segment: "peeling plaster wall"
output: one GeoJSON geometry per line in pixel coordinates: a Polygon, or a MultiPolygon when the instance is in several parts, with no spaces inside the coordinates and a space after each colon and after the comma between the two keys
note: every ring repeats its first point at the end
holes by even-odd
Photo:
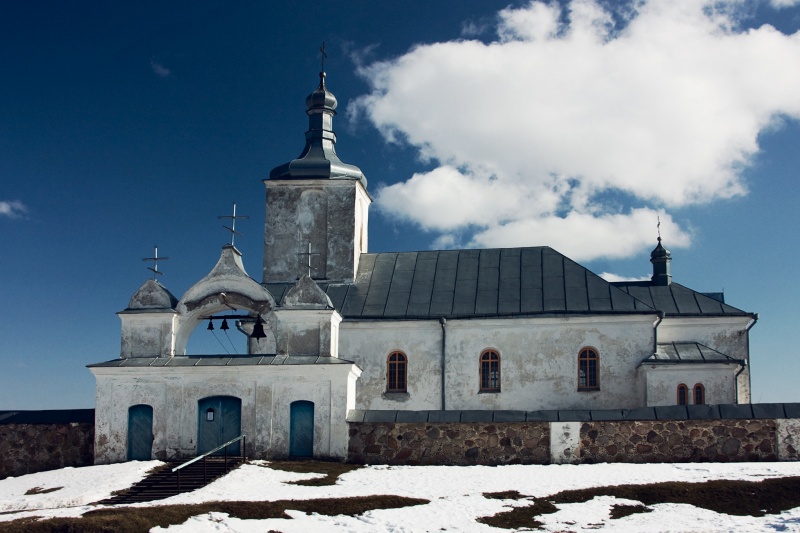
{"type": "MultiPolygon", "coordinates": [[[[513,410],[632,408],[646,405],[644,382],[637,374],[638,364],[652,353],[654,315],[635,315],[610,317],[524,318],[449,320],[446,325],[446,409],[513,410]],[[577,391],[577,361],[579,350],[587,345],[595,348],[600,356],[599,380],[600,390],[585,392],[577,391]],[[479,357],[488,347],[497,350],[501,358],[501,393],[479,393],[479,357]]],[[[340,357],[357,363],[364,371],[359,382],[356,403],[358,409],[397,409],[420,410],[441,409],[441,328],[437,320],[388,322],[346,321],[341,324],[340,357]],[[408,356],[408,395],[386,395],[386,360],[390,351],[400,350],[408,356]]]]}
{"type": "Polygon", "coordinates": [[[800,419],[776,419],[776,441],[777,455],[779,460],[790,460],[795,461],[800,460],[800,419]]]}
{"type": "Polygon", "coordinates": [[[307,271],[307,257],[297,255],[307,251],[307,243],[312,242],[312,278],[336,281],[353,280],[359,253],[367,250],[367,209],[371,200],[358,180],[311,179],[307,180],[265,180],[266,190],[266,214],[265,231],[264,282],[280,282],[293,281],[307,271]]]}
{"type": "Polygon", "coordinates": [[[198,401],[203,398],[221,395],[238,397],[242,401],[241,430],[247,437],[247,455],[256,458],[279,458],[288,456],[289,449],[290,403],[300,399],[314,402],[314,456],[344,458],[347,451],[347,410],[354,407],[355,387],[358,371],[352,364],[336,365],[290,365],[268,366],[136,368],[91,368],[97,379],[95,458],[97,465],[127,460],[127,428],[129,407],[140,403],[153,406],[153,457],[162,460],[195,456],[197,443],[198,401]]]}
{"type": "Polygon", "coordinates": [[[694,404],[694,396],[693,389],[696,384],[702,384],[705,389],[705,404],[736,404],[734,380],[735,373],[742,367],[734,364],[692,364],[690,365],[644,365],[641,370],[645,377],[646,383],[647,406],[656,406],[677,405],[677,388],[679,384],[685,384],[688,388],[688,404],[694,404]]]}

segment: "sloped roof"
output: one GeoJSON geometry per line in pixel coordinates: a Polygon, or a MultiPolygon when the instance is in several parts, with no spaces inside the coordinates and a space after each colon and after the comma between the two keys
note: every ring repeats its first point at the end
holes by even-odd
{"type": "Polygon", "coordinates": [[[742,360],[736,359],[707,346],[694,342],[673,342],[671,343],[658,343],[656,352],[642,362],[642,364],[687,364],[710,363],[719,363],[728,364],[732,363],[741,364],[742,360]]]}
{"type": "MultiPolygon", "coordinates": [[[[354,284],[320,284],[342,315],[348,318],[385,318],[389,319],[511,316],[655,312],[655,310],[549,247],[362,254],[354,284]]],[[[267,288],[280,303],[288,284],[266,284],[267,288]]]]}
{"type": "Polygon", "coordinates": [[[648,306],[663,312],[667,315],[680,316],[690,316],[705,315],[709,316],[730,315],[746,316],[751,314],[724,303],[719,296],[715,298],[688,288],[678,283],[673,282],[669,285],[656,285],[646,282],[612,282],[614,286],[627,293],[648,306]]]}
{"type": "Polygon", "coordinates": [[[204,355],[161,357],[141,357],[119,358],[99,363],[87,365],[88,368],[112,367],[175,367],[232,366],[307,365],[324,365],[355,364],[351,361],[317,354],[287,356],[270,354],[264,355],[204,355]]]}

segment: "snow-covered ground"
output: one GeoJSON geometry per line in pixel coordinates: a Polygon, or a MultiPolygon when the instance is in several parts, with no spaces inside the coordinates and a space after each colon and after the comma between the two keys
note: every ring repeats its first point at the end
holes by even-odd
{"type": "MultiPolygon", "coordinates": [[[[285,533],[346,532],[505,531],[476,522],[475,517],[488,516],[531,502],[485,498],[482,493],[515,490],[527,495],[542,497],[564,490],[610,485],[679,481],[699,482],[713,479],[760,480],[768,477],[800,476],[800,463],[674,464],[633,465],[622,464],[474,467],[406,467],[370,466],[342,475],[335,486],[298,486],[285,482],[318,477],[314,474],[298,474],[269,469],[257,463],[245,465],[199,491],[141,505],[160,505],[227,500],[269,500],[310,499],[389,494],[428,499],[430,504],[396,509],[371,511],[358,517],[320,515],[289,511],[293,519],[241,520],[217,512],[191,518],[186,523],[166,528],[171,532],[260,532],[278,530],[285,533]]],[[[29,516],[77,516],[96,507],[90,504],[134,483],[160,462],[152,461],[66,469],[0,480],[0,531],[3,522],[29,516]],[[45,489],[63,487],[45,494],[24,494],[34,488],[45,489]]],[[[687,505],[661,504],[652,506],[654,512],[635,514],[621,519],[611,520],[608,513],[612,505],[633,502],[609,497],[599,497],[585,503],[559,505],[559,512],[538,517],[547,531],[749,531],[800,531],[800,508],[758,518],[725,515],[687,505]]]]}

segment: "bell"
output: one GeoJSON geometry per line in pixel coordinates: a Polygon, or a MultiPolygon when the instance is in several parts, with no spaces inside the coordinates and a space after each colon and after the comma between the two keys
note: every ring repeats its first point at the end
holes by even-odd
{"type": "Polygon", "coordinates": [[[208,323],[207,330],[212,331],[214,330],[213,322],[210,318],[208,323]]]}
{"type": "Polygon", "coordinates": [[[261,339],[266,337],[263,326],[263,321],[259,315],[254,326],[252,334],[251,333],[250,338],[261,339]]]}
{"type": "Polygon", "coordinates": [[[226,319],[224,318],[220,327],[221,330],[225,331],[229,329],[229,327],[226,319]]]}

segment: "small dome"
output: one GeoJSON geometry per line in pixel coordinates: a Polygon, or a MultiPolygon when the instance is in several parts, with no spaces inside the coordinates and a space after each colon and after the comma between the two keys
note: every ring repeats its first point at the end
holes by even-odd
{"type": "Polygon", "coordinates": [[[338,104],[336,97],[325,88],[325,72],[320,72],[320,82],[318,87],[307,97],[306,102],[308,109],[323,107],[331,110],[335,110],[338,104]]]}
{"type": "Polygon", "coordinates": [[[175,309],[178,300],[168,290],[155,280],[149,279],[138,289],[129,302],[128,309],[175,309]]]}
{"type": "Polygon", "coordinates": [[[658,258],[670,257],[671,255],[670,251],[663,246],[661,241],[661,237],[658,237],[658,243],[651,253],[651,259],[658,258]]]}

